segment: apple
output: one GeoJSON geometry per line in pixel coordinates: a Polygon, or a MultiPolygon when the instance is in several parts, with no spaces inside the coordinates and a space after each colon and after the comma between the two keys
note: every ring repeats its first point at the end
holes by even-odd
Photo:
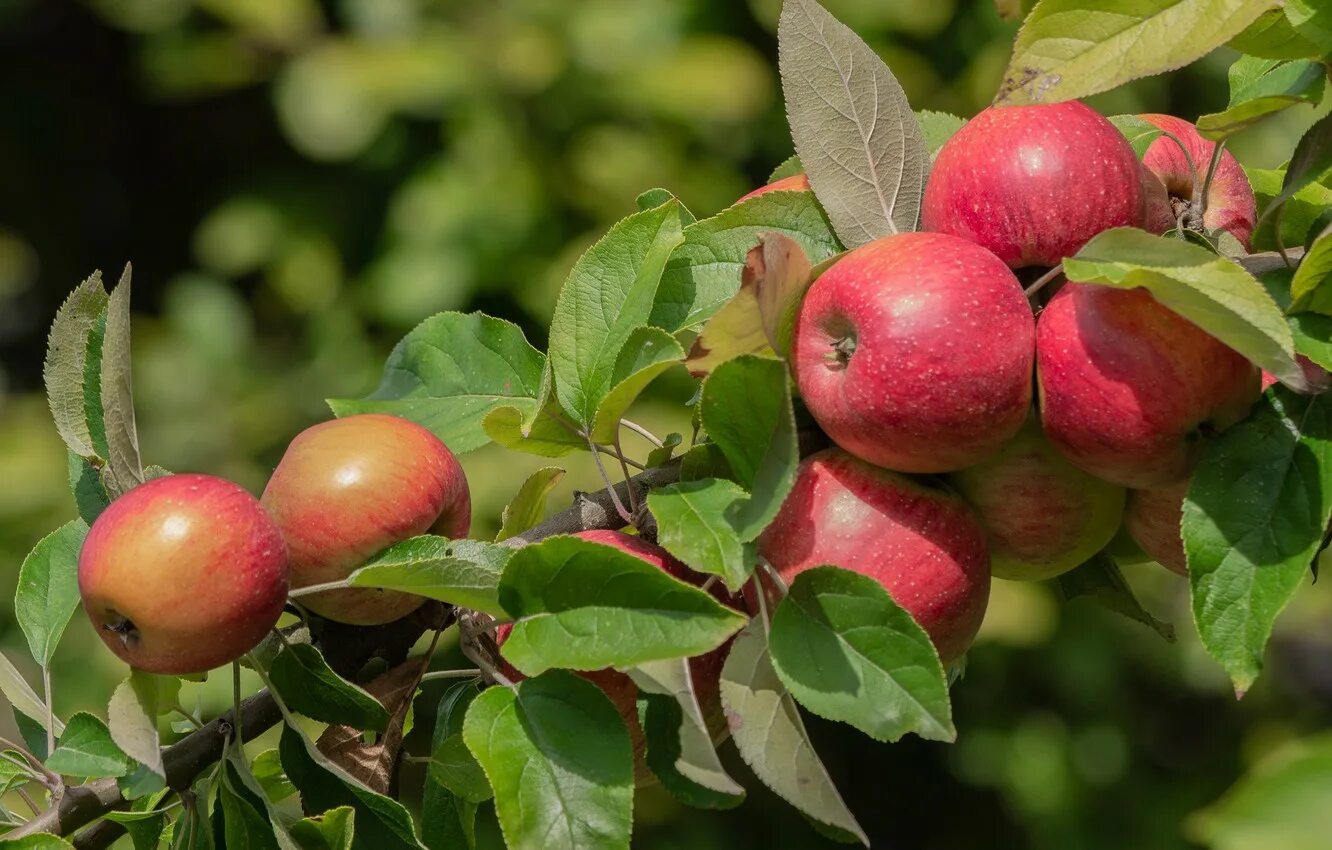
{"type": "Polygon", "coordinates": [[[78,584],[84,607],[103,643],[132,667],[152,673],[171,675],[197,674],[234,661],[256,646],[276,624],[288,593],[288,552],[276,524],[252,495],[234,483],[207,475],[183,474],[160,477],[136,487],[111,503],[95,521],[85,539],[78,562],[78,584]]]}
{"type": "Polygon", "coordinates": [[[1181,531],[1183,505],[1191,481],[1185,480],[1160,488],[1130,491],[1123,523],[1130,536],[1152,559],[1174,572],[1185,576],[1188,572],[1181,531]]]}
{"type": "Polygon", "coordinates": [[[977,465],[952,474],[948,480],[977,513],[988,539],[992,574],[1002,579],[1041,580],[1052,578],[1078,566],[1105,547],[1115,535],[1123,517],[1126,493],[1123,487],[1102,481],[1075,467],[1047,442],[1034,418],[998,454],[977,465]]]}
{"type": "Polygon", "coordinates": [[[840,447],[873,464],[905,472],[934,473],[961,469],[985,459],[1016,433],[1030,409],[1035,321],[1015,275],[990,252],[961,238],[937,233],[909,233],[883,237],[847,253],[814,281],[800,307],[794,331],[791,364],[802,397],[819,425],[840,447]]]}
{"type": "MultiPolygon", "coordinates": [[[[1146,227],[1153,232],[1160,233],[1174,229],[1181,214],[1187,226],[1197,213],[1193,208],[1193,192],[1204,183],[1216,144],[1202,137],[1193,124],[1183,119],[1163,114],[1142,114],[1141,118],[1176,138],[1161,136],[1153,140],[1143,155],[1143,166],[1162,184],[1170,202],[1163,207],[1160,203],[1149,204],[1146,227]]],[[[1255,195],[1241,165],[1229,151],[1222,150],[1207,196],[1206,209],[1200,224],[1207,232],[1224,231],[1235,237],[1245,248],[1249,247],[1257,216],[1255,195]]]]}
{"type": "Polygon", "coordinates": [[[811,187],[806,175],[802,173],[782,178],[751,191],[737,200],[737,204],[752,198],[774,191],[810,191],[811,187]]]}
{"type": "MultiPolygon", "coordinates": [[[[627,674],[611,668],[593,671],[574,671],[580,676],[594,683],[605,692],[617,709],[630,733],[635,762],[636,783],[640,785],[653,781],[645,760],[647,741],[639,719],[637,704],[640,689],[627,674]]],[[[729,640],[721,646],[706,654],[689,659],[691,677],[700,706],[714,741],[719,742],[729,733],[720,700],[720,676],[730,644],[729,640]]],[[[663,548],[636,536],[613,530],[580,531],[572,536],[618,549],[642,560],[687,583],[700,585],[705,578],[679,561],[663,548]]],[[[740,609],[741,603],[718,582],[714,582],[709,591],[722,604],[740,609]]],[[[507,662],[502,662],[501,672],[513,680],[523,679],[523,674],[507,662]]],[[[512,624],[503,624],[496,631],[497,644],[502,645],[512,630],[512,624]]]]}
{"type": "MultiPolygon", "coordinates": [[[[447,446],[426,428],[404,419],[382,414],[361,414],[317,424],[303,431],[290,443],[261,497],[285,537],[290,551],[292,587],[297,588],[343,580],[376,553],[394,543],[429,532],[456,539],[466,537],[470,524],[470,497],[465,473],[447,446]]],[[[424,597],[370,588],[331,590],[300,598],[302,605],[332,621],[357,625],[377,625],[399,619],[424,604],[424,597]]]]}
{"type": "Polygon", "coordinates": [[[1141,225],[1144,209],[1141,166],[1131,145],[1108,120],[1078,101],[1051,104],[989,107],[976,115],[945,143],[937,155],[925,189],[922,212],[923,230],[955,235],[986,247],[1011,267],[1052,266],[1075,253],[1093,236],[1112,227],[1141,225]]]}
{"type": "Polygon", "coordinates": [[[1239,354],[1155,300],[1148,291],[1068,283],[1050,301],[1040,315],[1037,331],[1037,379],[1042,426],[1047,439],[1076,466],[1106,481],[1137,489],[1161,487],[1187,478],[1197,459],[1201,432],[1223,430],[1243,418],[1259,395],[1259,370],[1239,354]]]}
{"type": "Polygon", "coordinates": [[[971,508],[951,490],[865,463],[838,448],[818,452],[801,461],[794,486],[775,519],[759,539],[759,551],[788,585],[804,570],[827,563],[866,575],[881,584],[929,635],[946,665],[961,658],[972,642],[984,616],[990,592],[990,570],[984,531],[971,508]]]}

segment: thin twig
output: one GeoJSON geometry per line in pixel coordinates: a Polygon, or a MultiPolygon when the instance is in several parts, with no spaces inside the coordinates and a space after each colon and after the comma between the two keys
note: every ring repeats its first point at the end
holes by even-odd
{"type": "Polygon", "coordinates": [[[21,785],[15,789],[18,794],[30,809],[35,817],[39,817],[43,811],[21,785]]]}
{"type": "Polygon", "coordinates": [[[1063,274],[1063,268],[1062,263],[1059,263],[1040,276],[1030,286],[1025,289],[1025,295],[1029,298],[1033,296],[1052,281],[1063,274]]]}
{"type": "MultiPolygon", "coordinates": [[[[617,429],[614,439],[614,443],[615,455],[620,462],[623,478],[627,481],[632,477],[629,471],[620,441],[618,430],[617,429]]],[[[631,487],[628,492],[629,508],[633,516],[638,516],[640,506],[636,491],[631,487]]]]}
{"type": "MultiPolygon", "coordinates": [[[[233,716],[239,717],[241,704],[240,671],[240,665],[239,661],[232,661],[232,668],[233,702],[233,716]]],[[[243,748],[244,742],[243,732],[240,727],[240,724],[236,724],[236,745],[243,748]]]]}
{"type": "Polygon", "coordinates": [[[642,426],[625,418],[621,418],[620,424],[625,427],[638,434],[658,448],[664,447],[664,442],[649,430],[642,426]]]}
{"type": "MultiPolygon", "coordinates": [[[[597,469],[614,506],[616,511],[626,524],[630,524],[633,516],[627,511],[601,461],[598,453],[594,451],[592,455],[597,469]]],[[[595,447],[595,443],[588,437],[589,446],[595,447]]]]}
{"type": "Polygon", "coordinates": [[[479,677],[482,672],[478,667],[473,669],[431,671],[424,674],[421,678],[421,682],[449,679],[457,679],[479,677]]]}

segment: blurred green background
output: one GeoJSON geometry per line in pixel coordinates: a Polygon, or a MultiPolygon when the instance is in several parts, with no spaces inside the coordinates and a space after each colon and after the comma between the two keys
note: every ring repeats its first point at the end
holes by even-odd
{"type": "MultiPolygon", "coordinates": [[[[328,414],[323,399],[369,392],[394,341],[434,311],[479,309],[520,323],[539,347],[560,281],[578,254],[652,185],[672,189],[702,218],[731,203],[791,152],[775,68],[775,0],[0,0],[0,586],[11,591],[22,557],[39,537],[72,515],[61,448],[39,392],[45,328],[68,290],[97,267],[114,279],[125,261],[134,261],[135,377],[141,439],[147,462],[229,476],[258,492],[292,434],[328,414]]],[[[1176,646],[1084,602],[1062,606],[1048,587],[997,582],[986,627],[955,696],[959,743],[881,745],[816,719],[810,727],[854,811],[879,848],[1086,850],[1191,848],[1189,814],[1217,798],[1257,758],[1282,741],[1327,726],[1332,714],[1332,607],[1321,587],[1304,593],[1283,621],[1266,678],[1239,704],[1192,634],[1184,583],[1152,566],[1129,573],[1151,609],[1180,627],[1176,646]]],[[[983,0],[823,0],[886,58],[915,106],[972,115],[992,98],[1016,29],[983,0]]],[[[815,848],[826,842],[749,776],[750,800],[734,813],[683,810],[658,791],[641,796],[635,845],[647,848],[815,848]]],[[[1162,111],[1190,117],[1225,105],[1228,56],[1223,50],[1191,68],[1094,98],[1104,112],[1162,111]]],[[[122,671],[78,615],[55,662],[58,711],[101,710],[122,671]]],[[[494,533],[500,510],[538,460],[489,448],[463,458],[474,488],[477,536],[494,533]]],[[[1280,164],[1314,113],[1306,107],[1244,134],[1233,145],[1248,165],[1280,164]]],[[[663,432],[688,427],[680,405],[693,391],[683,372],[664,378],[635,415],[663,432]]],[[[0,614],[0,646],[25,672],[35,673],[12,617],[0,614]]],[[[584,457],[568,459],[570,487],[592,488],[596,476],[584,457]]],[[[226,683],[187,688],[187,699],[219,705],[226,683]]]]}

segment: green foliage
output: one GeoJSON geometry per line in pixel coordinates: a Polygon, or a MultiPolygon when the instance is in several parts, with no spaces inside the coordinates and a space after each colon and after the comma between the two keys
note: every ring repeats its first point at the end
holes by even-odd
{"type": "Polygon", "coordinates": [[[55,748],[45,761],[47,768],[61,774],[89,778],[126,776],[131,770],[134,763],[113,741],[109,729],[101,720],[90,714],[81,712],[72,715],[55,748]]]}
{"type": "Polygon", "coordinates": [[[1322,100],[1327,72],[1322,64],[1307,60],[1283,61],[1243,56],[1232,65],[1230,71],[1230,98],[1226,109],[1219,113],[1201,116],[1197,122],[1199,132],[1207,138],[1220,141],[1277,112],[1302,103],[1316,104],[1322,100]]]}
{"type": "Polygon", "coordinates": [[[732,523],[733,514],[749,499],[746,491],[732,481],[709,478],[673,484],[653,491],[648,498],[648,506],[658,524],[658,543],[682,561],[698,571],[720,576],[729,588],[737,591],[747,580],[752,571],[756,551],[751,541],[742,539],[742,530],[732,523]]]}
{"type": "Polygon", "coordinates": [[[535,472],[525,480],[512,500],[503,510],[501,529],[496,538],[497,543],[528,530],[539,523],[545,512],[546,500],[565,473],[564,469],[557,467],[544,467],[535,472]]]}
{"type": "Polygon", "coordinates": [[[499,615],[504,613],[496,597],[500,575],[512,551],[507,548],[472,540],[449,540],[439,536],[423,535],[394,544],[378,554],[349,577],[346,582],[349,587],[371,587],[410,593],[499,615]]]}
{"type": "Polygon", "coordinates": [[[1175,642],[1175,631],[1173,625],[1158,619],[1145,609],[1124,577],[1119,567],[1109,555],[1103,552],[1078,567],[1058,576],[1057,585],[1061,596],[1069,601],[1086,596],[1112,611],[1150,628],[1168,642],[1175,642]]]}
{"type": "Polygon", "coordinates": [[[15,614],[34,658],[44,667],[48,665],[70,619],[80,600],[77,571],[79,551],[89,527],[81,520],[73,520],[39,541],[20,568],[15,599],[15,614]]]}
{"type": "Polygon", "coordinates": [[[109,734],[116,746],[157,779],[143,777],[137,788],[155,785],[158,789],[165,783],[165,774],[156,719],[160,702],[160,686],[155,676],[139,671],[131,671],[130,676],[115,689],[107,708],[109,734]]]}
{"type": "Polygon", "coordinates": [[[336,674],[316,648],[308,644],[293,644],[287,646],[274,657],[268,669],[268,675],[289,708],[313,719],[332,724],[350,725],[361,729],[382,732],[388,724],[388,713],[377,699],[336,674]]]}

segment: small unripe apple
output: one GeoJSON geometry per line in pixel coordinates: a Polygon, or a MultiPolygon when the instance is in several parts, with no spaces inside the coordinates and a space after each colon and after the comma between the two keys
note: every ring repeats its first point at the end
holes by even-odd
{"type": "Polygon", "coordinates": [[[1144,212],[1141,166],[1130,144],[1108,120],[1078,101],[1068,101],[1054,104],[989,107],[967,122],[940,150],[929,175],[922,208],[922,229],[955,235],[986,247],[1011,267],[1052,266],[1075,253],[1093,236],[1112,227],[1141,225],[1144,212]]]}
{"type": "Polygon", "coordinates": [[[208,475],[180,474],[150,480],[112,502],[94,522],[83,544],[78,565],[79,587],[85,609],[102,640],[115,654],[135,668],[157,674],[180,675],[200,673],[236,660],[257,645],[277,622],[288,593],[288,558],[285,543],[273,521],[253,496],[234,483],[208,475]]]}
{"type": "Polygon", "coordinates": [[[802,398],[822,429],[842,448],[871,463],[898,471],[928,473],[961,469],[985,459],[1016,433],[1030,409],[1035,321],[1016,277],[995,255],[965,240],[939,233],[909,233],[880,238],[846,254],[813,282],[800,308],[793,338],[791,364],[802,398]]]}
{"type": "MultiPolygon", "coordinates": [[[[1168,204],[1149,203],[1146,228],[1152,232],[1161,233],[1174,228],[1181,215],[1187,227],[1197,211],[1192,208],[1194,191],[1204,184],[1216,144],[1201,136],[1193,123],[1165,114],[1143,114],[1141,118],[1176,138],[1161,136],[1153,140],[1143,155],[1143,165],[1163,185],[1168,204]]],[[[1206,199],[1206,209],[1200,222],[1207,232],[1224,231],[1229,233],[1248,249],[1257,217],[1255,194],[1240,163],[1229,151],[1222,150],[1206,199]]]]}
{"type": "Polygon", "coordinates": [[[992,574],[1002,579],[1045,580],[1077,567],[1105,547],[1116,534],[1124,514],[1125,488],[1098,479],[1072,465],[1047,442],[1034,419],[991,459],[951,475],[949,480],[977,513],[988,539],[992,574]]]}
{"type": "Polygon", "coordinates": [[[1179,575],[1188,575],[1187,564],[1181,533],[1183,504],[1191,482],[1187,479],[1178,483],[1155,489],[1130,491],[1124,521],[1124,525],[1130,536],[1152,559],[1179,575]]]}
{"type": "Polygon", "coordinates": [[[810,184],[806,175],[802,173],[778,179],[761,187],[757,188],[738,199],[737,203],[771,192],[780,191],[810,191],[810,184]]]}
{"type": "Polygon", "coordinates": [[[788,585],[804,570],[827,563],[874,578],[929,635],[946,665],[964,655],[980,627],[989,599],[990,573],[985,534],[970,506],[950,490],[868,464],[839,449],[826,449],[801,461],[794,486],[776,517],[759,539],[759,551],[788,585]]]}
{"type": "Polygon", "coordinates": [[[1076,466],[1104,480],[1133,488],[1154,488],[1182,481],[1191,473],[1198,456],[1200,435],[1206,430],[1222,430],[1244,418],[1259,394],[1259,370],[1242,356],[1179,315],[1160,304],[1145,289],[1123,290],[1100,286],[1069,283],[1054,296],[1042,312],[1037,329],[1037,373],[1042,426],[1047,439],[1076,466]]]}
{"type": "MultiPolygon", "coordinates": [[[[297,588],[343,580],[380,550],[408,538],[430,532],[454,539],[466,537],[470,524],[470,497],[464,470],[444,443],[426,428],[404,419],[382,414],[360,414],[313,425],[292,440],[261,497],[281,531],[290,549],[292,587],[297,588]]],[[[377,625],[399,619],[425,603],[423,597],[371,588],[337,589],[300,598],[303,605],[330,620],[356,625],[377,625]]]]}

